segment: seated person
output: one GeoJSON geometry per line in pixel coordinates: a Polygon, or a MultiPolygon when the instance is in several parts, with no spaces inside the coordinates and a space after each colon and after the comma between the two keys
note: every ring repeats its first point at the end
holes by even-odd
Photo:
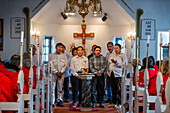
{"type": "Polygon", "coordinates": [[[0,96],[1,94],[0,98],[0,102],[12,102],[16,101],[15,98],[14,91],[12,85],[13,85],[10,79],[2,73],[0,71],[0,96]]]}
{"type": "MultiPolygon", "coordinates": [[[[5,75],[10,78],[12,83],[13,83],[13,87],[16,94],[17,96],[18,90],[18,83],[17,85],[19,70],[17,69],[19,66],[20,62],[20,58],[19,56],[15,54],[15,55],[12,56],[10,60],[10,62],[8,66],[6,64],[6,68],[1,62],[0,68],[0,72],[1,72],[5,75]]],[[[29,69],[28,69],[24,67],[22,68],[24,75],[24,87],[23,92],[24,94],[28,94],[29,90],[29,69]]]]}
{"type": "MultiPolygon", "coordinates": [[[[23,69],[24,73],[28,73],[27,77],[29,78],[29,71],[31,64],[30,57],[30,53],[29,52],[25,52],[23,56],[24,61],[23,62],[23,69]]],[[[33,65],[33,87],[35,90],[36,86],[36,82],[38,77],[37,76],[36,69],[37,71],[37,66],[33,65]]],[[[40,70],[40,80],[42,80],[42,73],[40,70]]],[[[29,84],[29,80],[30,79],[26,80],[29,84]]]]}
{"type": "Polygon", "coordinates": [[[153,64],[151,65],[153,66],[155,70],[159,71],[159,69],[155,62],[155,60],[153,56],[149,56],[149,58],[151,58],[153,64]]]}
{"type": "Polygon", "coordinates": [[[165,60],[162,65],[161,67],[161,71],[163,78],[163,84],[162,97],[163,104],[166,104],[165,89],[167,79],[168,81],[169,73],[169,60],[165,60]]]}
{"type": "MultiPolygon", "coordinates": [[[[156,96],[157,94],[156,84],[156,80],[158,72],[157,69],[156,71],[152,65],[153,63],[152,64],[152,59],[150,58],[148,58],[148,66],[149,78],[148,91],[150,96],[156,96]]],[[[145,87],[144,82],[144,76],[146,65],[146,57],[142,60],[143,64],[140,70],[139,71],[139,79],[138,86],[141,87],[145,87]]],[[[155,108],[155,104],[150,104],[149,110],[150,108],[150,110],[154,110],[155,108]]],[[[134,83],[136,83],[136,80],[134,75],[134,80],[133,78],[134,83]]],[[[137,84],[133,84],[135,85],[137,84]]]]}

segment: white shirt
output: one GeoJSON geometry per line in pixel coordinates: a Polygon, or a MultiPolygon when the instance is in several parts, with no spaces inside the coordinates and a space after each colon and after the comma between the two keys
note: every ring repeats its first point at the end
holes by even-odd
{"type": "Polygon", "coordinates": [[[72,66],[70,66],[72,74],[74,75],[72,76],[78,76],[78,73],[76,72],[81,71],[82,68],[88,68],[88,58],[84,56],[80,57],[77,55],[75,56],[71,59],[71,64],[70,65],[72,66]]]}
{"type": "MultiPolygon", "coordinates": [[[[33,65],[37,66],[38,62],[38,58],[37,60],[38,56],[37,54],[34,54],[32,57],[33,62],[32,60],[33,65]]],[[[42,63],[42,55],[39,55],[39,66],[41,67],[42,63]]]]}
{"type": "Polygon", "coordinates": [[[113,52],[113,50],[111,53],[109,52],[106,53],[106,61],[108,61],[109,57],[113,52]]]}
{"type": "Polygon", "coordinates": [[[68,53],[63,53],[66,55],[67,59],[67,65],[65,73],[65,77],[67,77],[71,76],[70,69],[70,57],[71,59],[70,55],[66,54],[68,53]]]}
{"type": "Polygon", "coordinates": [[[51,61],[52,71],[54,73],[59,72],[64,73],[66,69],[67,63],[67,59],[66,55],[62,53],[58,54],[55,52],[56,53],[52,53],[52,63],[51,61]]]}
{"type": "Polygon", "coordinates": [[[121,53],[116,56],[116,53],[115,52],[113,53],[109,56],[108,65],[108,74],[110,77],[111,73],[112,72],[113,72],[115,77],[121,77],[122,75],[122,56],[124,60],[125,59],[125,55],[122,53],[121,53]],[[117,60],[117,63],[114,63],[110,60],[112,59],[117,60]]]}

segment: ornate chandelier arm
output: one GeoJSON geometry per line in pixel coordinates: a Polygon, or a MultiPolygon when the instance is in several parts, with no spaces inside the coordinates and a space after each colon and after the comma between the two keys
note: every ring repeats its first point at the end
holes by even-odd
{"type": "Polygon", "coordinates": [[[67,0],[68,3],[75,6],[78,6],[79,2],[78,4],[78,0],[67,0]]]}

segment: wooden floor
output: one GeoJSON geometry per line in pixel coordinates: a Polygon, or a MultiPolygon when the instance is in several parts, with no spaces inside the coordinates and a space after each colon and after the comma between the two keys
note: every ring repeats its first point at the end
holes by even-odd
{"type": "MultiPolygon", "coordinates": [[[[66,107],[58,107],[58,106],[53,109],[55,111],[52,113],[82,113],[84,112],[80,111],[80,107],[76,107],[74,110],[71,106],[71,104],[72,102],[68,103],[64,103],[64,106],[66,107]]],[[[93,111],[87,113],[120,113],[120,110],[119,110],[115,108],[109,108],[109,105],[111,104],[105,103],[106,108],[101,108],[97,107],[100,105],[98,103],[97,106],[94,110],[93,108],[93,111]]]]}

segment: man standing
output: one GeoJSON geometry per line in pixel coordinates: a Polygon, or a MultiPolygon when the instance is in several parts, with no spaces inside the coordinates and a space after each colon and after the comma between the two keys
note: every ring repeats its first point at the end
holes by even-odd
{"type": "Polygon", "coordinates": [[[94,54],[94,49],[96,46],[96,45],[95,43],[92,47],[91,51],[93,52],[89,55],[88,54],[88,59],[90,59],[94,54]]]}
{"type": "MultiPolygon", "coordinates": [[[[106,85],[108,100],[107,98],[106,103],[112,103],[112,92],[110,84],[107,76],[109,75],[106,75],[106,85]]],[[[106,57],[106,61],[108,64],[108,60],[111,53],[112,54],[114,49],[113,42],[108,42],[107,45],[108,52],[107,52],[106,57]]],[[[108,67],[107,66],[107,68],[108,68],[108,67]]],[[[107,73],[106,72],[106,74],[107,74],[107,73]]]]}
{"type": "Polygon", "coordinates": [[[105,81],[104,78],[104,71],[106,67],[106,58],[101,55],[101,48],[100,46],[96,46],[94,49],[94,53],[93,57],[91,57],[89,61],[90,67],[91,72],[94,73],[95,73],[95,77],[92,78],[92,89],[91,87],[92,93],[92,108],[95,108],[96,106],[96,100],[95,95],[96,87],[100,89],[98,89],[99,97],[99,102],[100,106],[98,107],[105,108],[104,101],[105,90],[104,89],[105,82],[103,81],[105,81]]]}
{"type": "MultiPolygon", "coordinates": [[[[33,54],[32,58],[33,62],[32,60],[33,65],[37,66],[38,64],[38,58],[37,60],[38,56],[36,52],[37,52],[37,49],[35,45],[33,45],[33,54]]],[[[39,65],[41,69],[42,63],[42,55],[40,53],[39,58],[39,65]]]]}
{"type": "Polygon", "coordinates": [[[73,96],[73,100],[72,107],[76,107],[77,105],[78,95],[78,91],[79,93],[79,103],[81,107],[81,98],[82,94],[81,83],[81,79],[79,73],[82,73],[81,69],[84,68],[88,68],[88,61],[87,57],[83,56],[83,47],[81,46],[80,45],[77,49],[77,51],[78,55],[74,56],[71,60],[71,65],[70,69],[71,67],[72,76],[72,80],[73,96]]]}
{"type": "Polygon", "coordinates": [[[66,53],[65,52],[66,48],[64,44],[63,46],[62,53],[66,55],[67,59],[67,65],[65,73],[64,82],[64,102],[68,103],[69,101],[69,89],[70,79],[71,74],[70,70],[71,72],[70,67],[70,55],[69,55],[66,53]]]}
{"type": "Polygon", "coordinates": [[[57,106],[64,107],[63,100],[63,93],[62,88],[64,81],[65,72],[67,64],[67,59],[66,55],[61,52],[63,48],[63,44],[61,43],[57,43],[56,46],[56,52],[54,53],[52,53],[52,62],[51,64],[53,80],[53,105],[55,101],[55,100],[57,100],[57,106]],[[55,87],[57,84],[57,99],[56,99],[55,98],[55,87]]]}
{"type": "Polygon", "coordinates": [[[114,54],[113,52],[109,57],[108,64],[109,68],[108,66],[108,75],[109,80],[112,90],[112,102],[114,107],[116,105],[117,108],[120,108],[121,106],[121,84],[122,68],[122,58],[125,59],[124,57],[125,57],[123,53],[121,53],[121,45],[119,44],[115,44],[114,50],[114,54]]]}

